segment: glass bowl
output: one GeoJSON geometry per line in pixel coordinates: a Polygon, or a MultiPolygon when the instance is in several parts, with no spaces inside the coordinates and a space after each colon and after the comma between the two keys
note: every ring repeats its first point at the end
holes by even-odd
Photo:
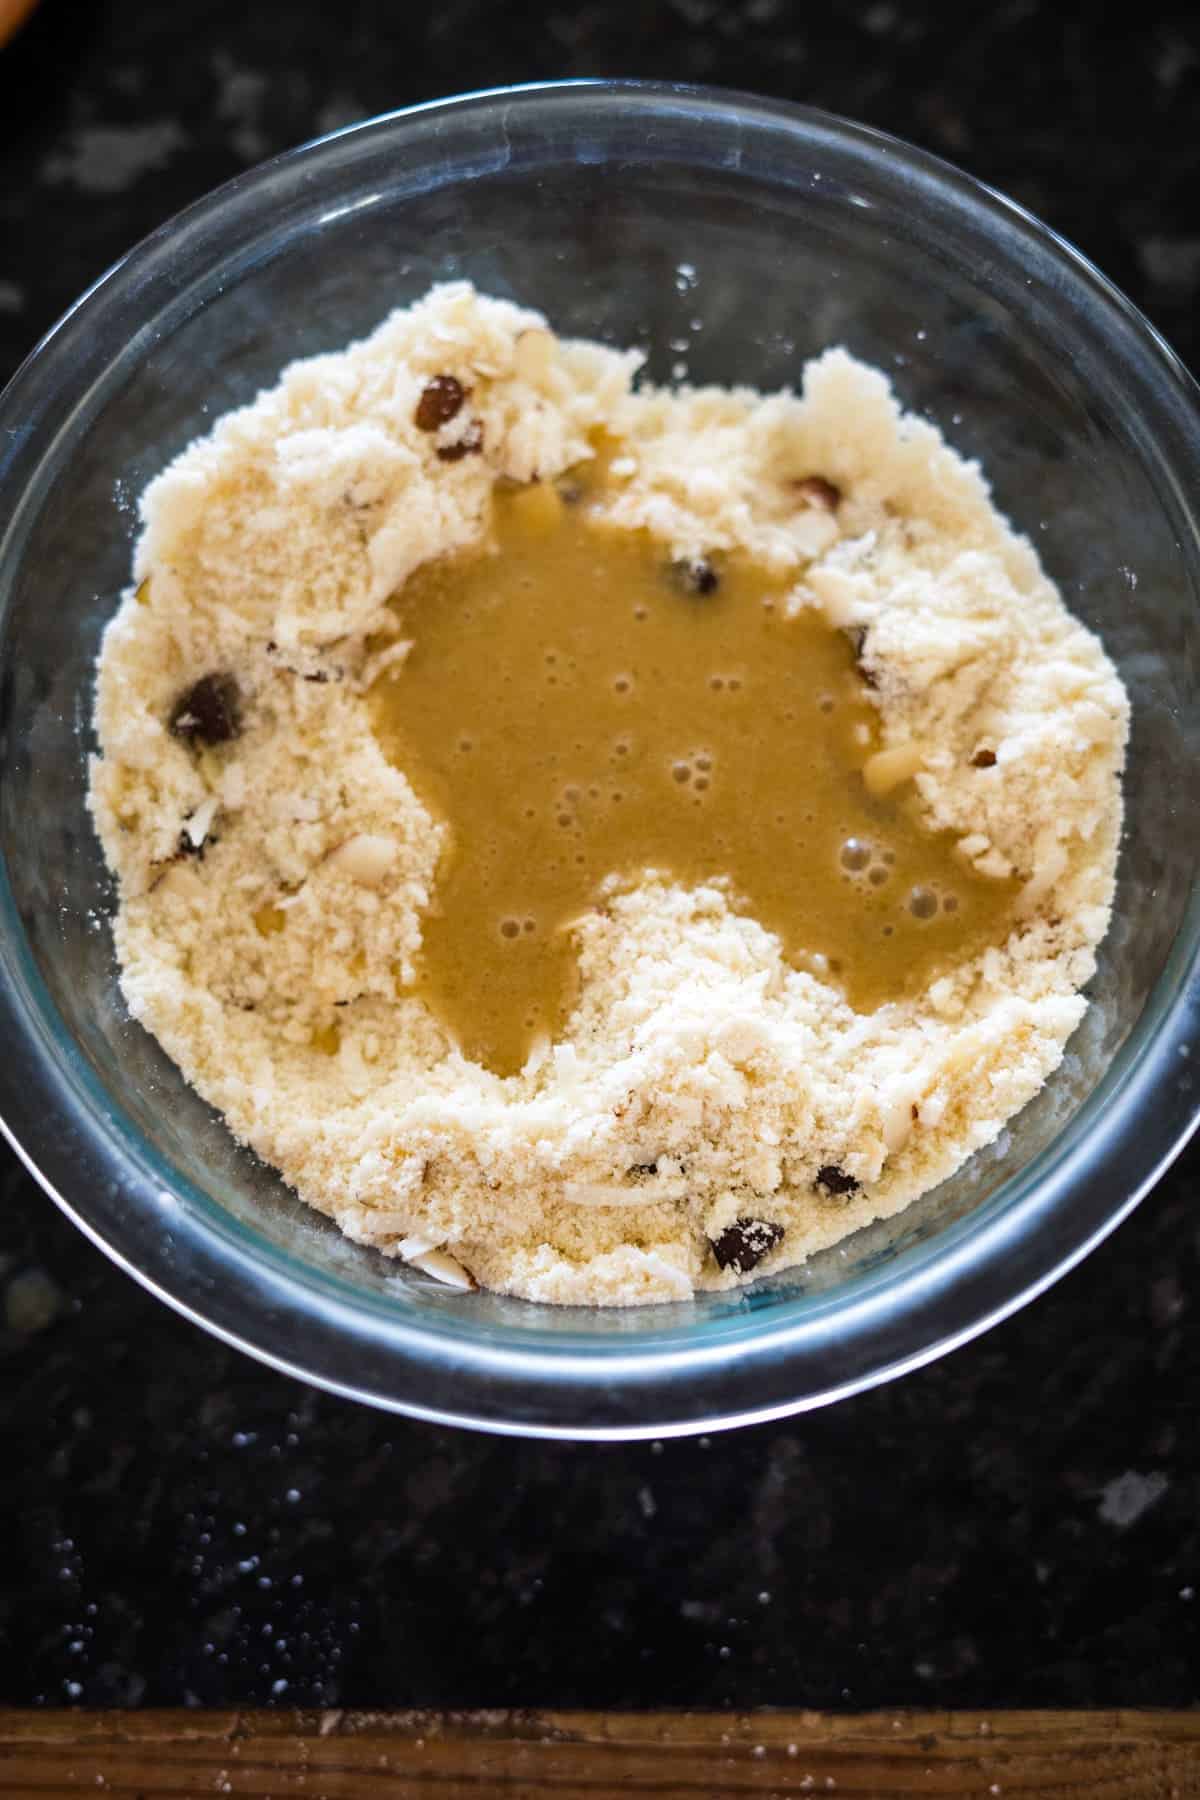
{"type": "Polygon", "coordinates": [[[414,1415],[516,1433],[613,1439],[711,1429],[816,1406],[924,1363],[1005,1316],[1077,1261],[1136,1204],[1196,1123],[1198,755],[1200,411],[1187,374],[1142,317],[1076,252],[1011,203],[943,164],[879,133],[817,113],[736,94],[630,83],[587,82],[492,92],[421,106],[339,132],[245,174],[163,226],[96,284],[34,352],[0,401],[0,1034],[0,1109],[18,1151],[61,1207],[116,1261],[185,1315],[269,1363],[343,1394],[414,1415]],[[485,1293],[463,1295],[345,1240],[230,1136],[121,1004],[107,920],[114,895],[84,807],[93,657],[129,571],[138,490],[218,414],[251,398],[290,358],[340,346],[440,279],[456,276],[543,308],[560,331],[646,347],[651,375],[777,388],[797,381],[805,357],[837,342],[889,371],[902,398],[985,464],[1001,508],[1031,537],[1074,610],[1101,632],[1132,693],[1134,722],[1118,900],[1086,1016],[1059,1071],[995,1144],[910,1210],[792,1271],[737,1292],[643,1310],[558,1310],[485,1293]]]}

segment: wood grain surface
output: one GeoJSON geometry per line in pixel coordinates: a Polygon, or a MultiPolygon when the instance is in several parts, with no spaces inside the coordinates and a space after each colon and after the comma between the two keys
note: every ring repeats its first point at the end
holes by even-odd
{"type": "Polygon", "coordinates": [[[47,1800],[87,1793],[146,1800],[223,1795],[314,1800],[474,1800],[598,1800],[642,1794],[658,1800],[723,1800],[724,1796],[850,1795],[883,1799],[914,1794],[960,1797],[1087,1796],[1093,1800],[1171,1800],[1200,1794],[1200,1711],[874,1713],[854,1716],[779,1711],[748,1714],[521,1712],[167,1712],[0,1711],[0,1795],[6,1800],[47,1800]]]}

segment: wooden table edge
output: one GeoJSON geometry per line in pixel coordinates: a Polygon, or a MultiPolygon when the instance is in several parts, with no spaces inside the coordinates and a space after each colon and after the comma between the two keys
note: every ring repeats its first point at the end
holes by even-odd
{"type": "Polygon", "coordinates": [[[1165,1800],[1200,1794],[1200,1710],[899,1710],[836,1714],[805,1710],[603,1712],[551,1710],[116,1710],[0,1709],[0,1795],[6,1800],[50,1800],[87,1791],[144,1800],[223,1794],[266,1800],[388,1800],[393,1795],[465,1800],[466,1795],[591,1800],[652,1794],[656,1800],[719,1800],[723,1796],[831,1793],[860,1797],[927,1793],[1009,1800],[1028,1795],[1078,1795],[1165,1800]]]}

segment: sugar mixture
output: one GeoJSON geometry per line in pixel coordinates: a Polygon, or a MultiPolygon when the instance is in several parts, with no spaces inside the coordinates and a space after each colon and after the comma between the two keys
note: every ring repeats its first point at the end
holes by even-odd
{"type": "Polygon", "coordinates": [[[672,1300],[785,1266],[910,1202],[994,1136],[1059,1062],[1108,920],[1119,834],[1127,701],[1112,665],[993,506],[980,472],[897,407],[883,376],[835,350],[807,366],[801,394],[635,386],[638,355],[555,338],[539,316],[451,284],[341,353],[307,360],[185,452],[146,490],[133,585],[105,637],[99,668],[92,810],[121,891],[115,933],[127,1003],[236,1132],[347,1232],[440,1278],[565,1304],[672,1300]]]}

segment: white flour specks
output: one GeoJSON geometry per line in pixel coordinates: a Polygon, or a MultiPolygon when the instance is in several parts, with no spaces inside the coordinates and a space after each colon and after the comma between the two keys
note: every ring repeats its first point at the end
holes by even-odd
{"type": "Polygon", "coordinates": [[[41,167],[42,179],[51,184],[67,183],[94,194],[113,194],[128,188],[143,175],[165,166],[174,154],[189,143],[189,137],[176,121],[165,119],[134,126],[93,125],[77,127],[71,134],[68,146],[49,155],[41,167]]]}

